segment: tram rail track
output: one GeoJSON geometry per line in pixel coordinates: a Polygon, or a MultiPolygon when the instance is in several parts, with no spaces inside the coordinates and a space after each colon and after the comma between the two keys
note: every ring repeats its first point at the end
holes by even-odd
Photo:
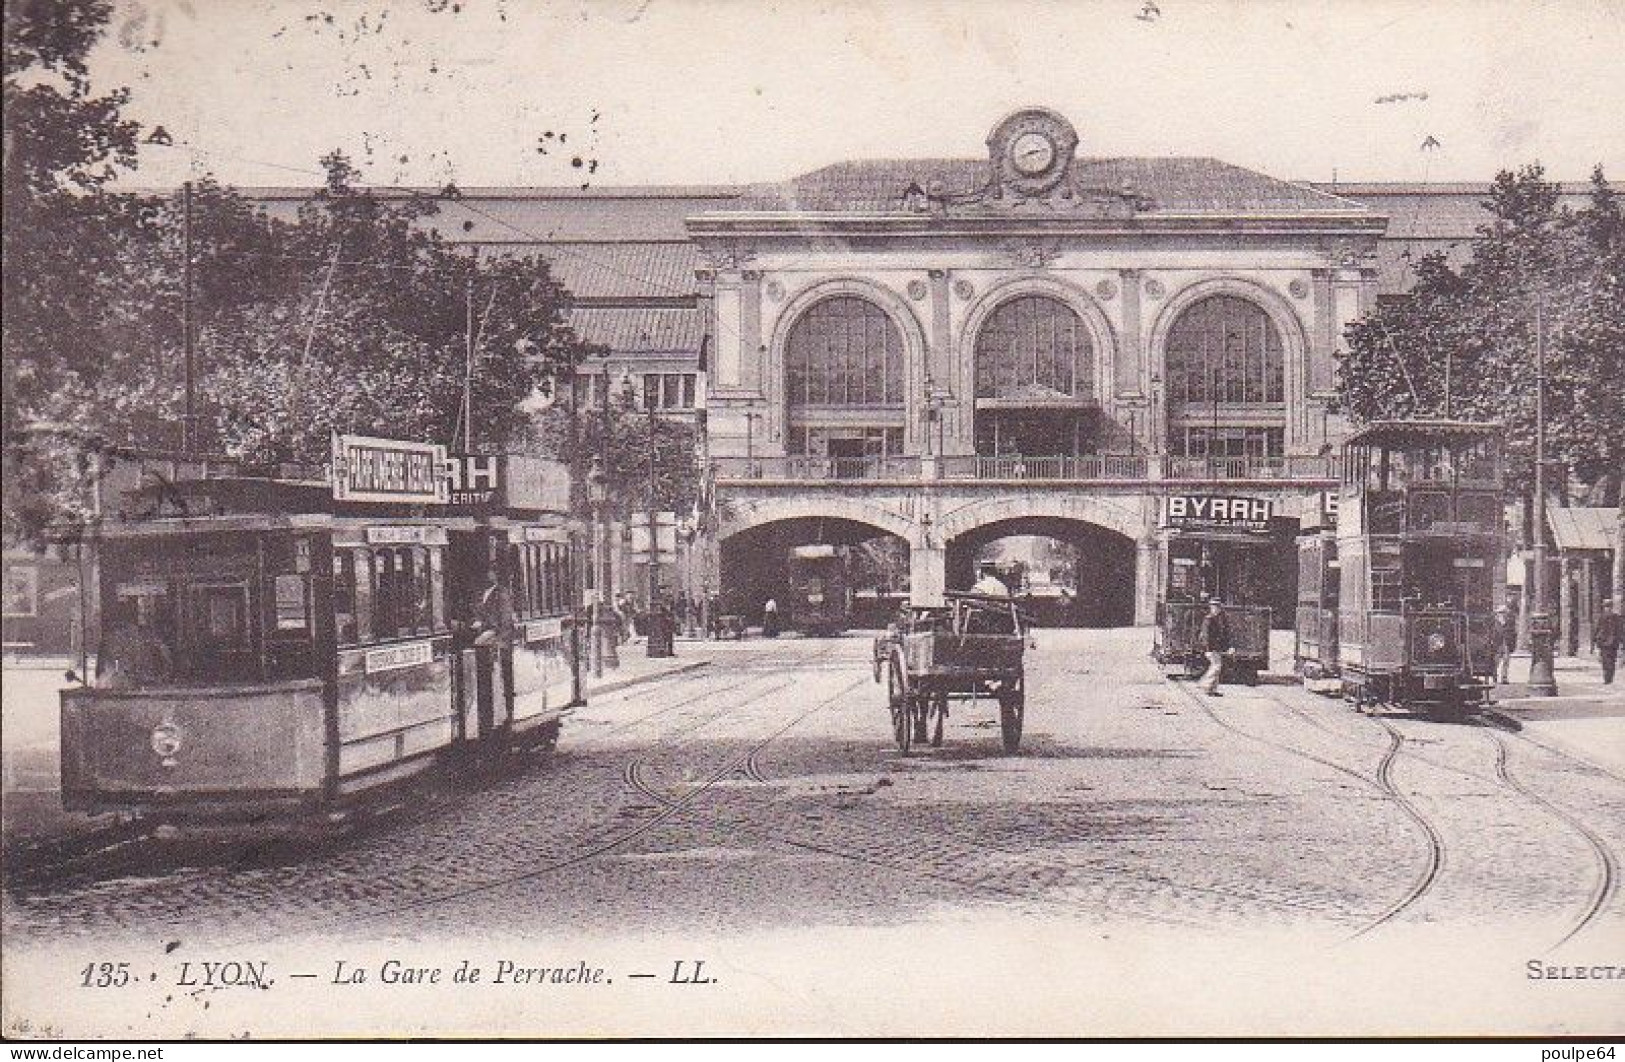
{"type": "MultiPolygon", "coordinates": [[[[1416,829],[1424,845],[1421,864],[1412,882],[1398,898],[1350,934],[1346,939],[1357,939],[1395,921],[1404,912],[1413,908],[1432,888],[1438,879],[1446,858],[1446,847],[1441,834],[1416,805],[1400,793],[1392,778],[1392,768],[1406,742],[1400,732],[1389,727],[1390,743],[1373,775],[1369,775],[1294,745],[1264,737],[1224,719],[1197,694],[1177,683],[1170,684],[1218,726],[1242,738],[1323,766],[1378,792],[1401,811],[1416,829]]],[[[1265,693],[1265,698],[1277,704],[1283,703],[1265,693]]]]}
{"type": "Polygon", "coordinates": [[[1563,936],[1550,946],[1553,951],[1562,946],[1589,927],[1606,908],[1618,889],[1620,876],[1618,861],[1609,847],[1594,831],[1575,815],[1524,785],[1512,772],[1508,744],[1500,734],[1487,732],[1496,749],[1496,772],[1503,783],[1542,809],[1553,818],[1565,824],[1587,842],[1597,862],[1596,882],[1580,914],[1563,936]]]}

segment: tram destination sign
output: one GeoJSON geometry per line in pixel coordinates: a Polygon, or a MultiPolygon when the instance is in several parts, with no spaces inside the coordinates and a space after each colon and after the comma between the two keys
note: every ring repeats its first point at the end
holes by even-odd
{"type": "Polygon", "coordinates": [[[1164,526],[1170,529],[1268,533],[1273,515],[1273,502],[1268,499],[1206,495],[1172,494],[1165,499],[1164,526]]]}
{"type": "Polygon", "coordinates": [[[335,500],[342,501],[447,504],[450,497],[446,450],[442,445],[364,436],[333,434],[332,487],[335,500]]]}

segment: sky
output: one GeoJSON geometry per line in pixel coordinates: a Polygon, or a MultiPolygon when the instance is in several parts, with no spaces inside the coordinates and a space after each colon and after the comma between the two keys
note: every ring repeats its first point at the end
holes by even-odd
{"type": "Polygon", "coordinates": [[[1302,0],[1298,2],[1161,0],[816,2],[805,0],[117,0],[113,28],[92,58],[97,86],[131,88],[130,116],[167,131],[174,144],[146,146],[129,184],[157,188],[208,173],[236,185],[308,185],[319,180],[318,158],[334,147],[345,149],[371,184],[498,186],[721,184],[782,180],[839,160],[887,157],[982,157],[987,133],[1006,112],[1034,103],[1060,110],[1080,131],[1080,156],[1211,156],[1290,180],[1486,181],[1499,170],[1539,160],[1552,178],[1584,179],[1598,162],[1618,181],[1625,172],[1625,0],[1302,0]]]}

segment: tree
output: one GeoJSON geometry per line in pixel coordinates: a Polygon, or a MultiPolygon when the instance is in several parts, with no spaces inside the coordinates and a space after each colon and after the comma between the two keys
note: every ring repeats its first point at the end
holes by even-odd
{"type": "Polygon", "coordinates": [[[1471,261],[1458,272],[1439,254],[1415,262],[1417,281],[1408,298],[1382,304],[1347,331],[1348,350],[1339,363],[1338,382],[1341,405],[1357,420],[1444,415],[1506,424],[1510,490],[1525,495],[1532,485],[1535,408],[1535,321],[1537,305],[1545,325],[1547,453],[1568,469],[1578,483],[1609,504],[1618,503],[1625,447],[1625,253],[1625,230],[1620,207],[1599,166],[1592,174],[1590,201],[1578,212],[1559,206],[1559,189],[1534,165],[1497,175],[1484,204],[1491,216],[1474,241],[1471,261]]]}
{"type": "Polygon", "coordinates": [[[583,475],[596,469],[603,477],[604,492],[614,512],[621,514],[647,510],[652,453],[656,509],[675,512],[681,519],[694,511],[702,490],[697,428],[694,422],[661,416],[650,418],[646,410],[638,410],[634,390],[629,382],[605,406],[571,408],[569,402],[556,402],[540,422],[538,444],[545,452],[574,456],[583,475]]]}

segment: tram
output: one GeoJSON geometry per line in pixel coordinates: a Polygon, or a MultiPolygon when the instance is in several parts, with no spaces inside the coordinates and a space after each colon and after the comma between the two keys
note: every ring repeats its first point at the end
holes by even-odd
{"type": "Polygon", "coordinates": [[[791,547],[787,555],[788,609],[788,627],[808,634],[831,635],[845,631],[852,623],[854,595],[850,582],[850,550],[845,546],[815,544],[791,547]]]}
{"type": "Polygon", "coordinates": [[[1315,518],[1303,517],[1303,530],[1298,539],[1298,571],[1294,655],[1295,670],[1308,688],[1321,692],[1341,692],[1338,681],[1338,607],[1341,587],[1336,534],[1336,493],[1322,495],[1321,511],[1315,518]]]}
{"type": "Polygon", "coordinates": [[[1504,549],[1501,430],[1498,425],[1442,420],[1371,423],[1345,442],[1337,537],[1340,568],[1338,660],[1343,692],[1358,706],[1376,702],[1443,711],[1461,711],[1486,702],[1493,683],[1495,657],[1493,609],[1504,549]]]}
{"type": "Polygon", "coordinates": [[[1209,599],[1218,598],[1230,629],[1233,651],[1225,660],[1245,682],[1256,682],[1260,672],[1268,669],[1271,608],[1259,603],[1267,599],[1274,562],[1271,533],[1273,506],[1270,500],[1257,498],[1176,494],[1165,498],[1161,544],[1166,563],[1160,574],[1152,656],[1166,668],[1182,669],[1194,678],[1208,666],[1197,640],[1209,599]]]}
{"type": "Polygon", "coordinates": [[[88,538],[98,560],[102,634],[94,680],[62,691],[62,800],[71,810],[126,813],[170,820],[341,817],[365,796],[438,765],[556,741],[563,716],[581,703],[579,648],[570,612],[575,577],[563,511],[464,515],[452,506],[440,447],[350,436],[336,438],[333,480],[259,478],[182,462],[142,462],[142,483],[125,492],[112,477],[102,520],[88,538]]]}

